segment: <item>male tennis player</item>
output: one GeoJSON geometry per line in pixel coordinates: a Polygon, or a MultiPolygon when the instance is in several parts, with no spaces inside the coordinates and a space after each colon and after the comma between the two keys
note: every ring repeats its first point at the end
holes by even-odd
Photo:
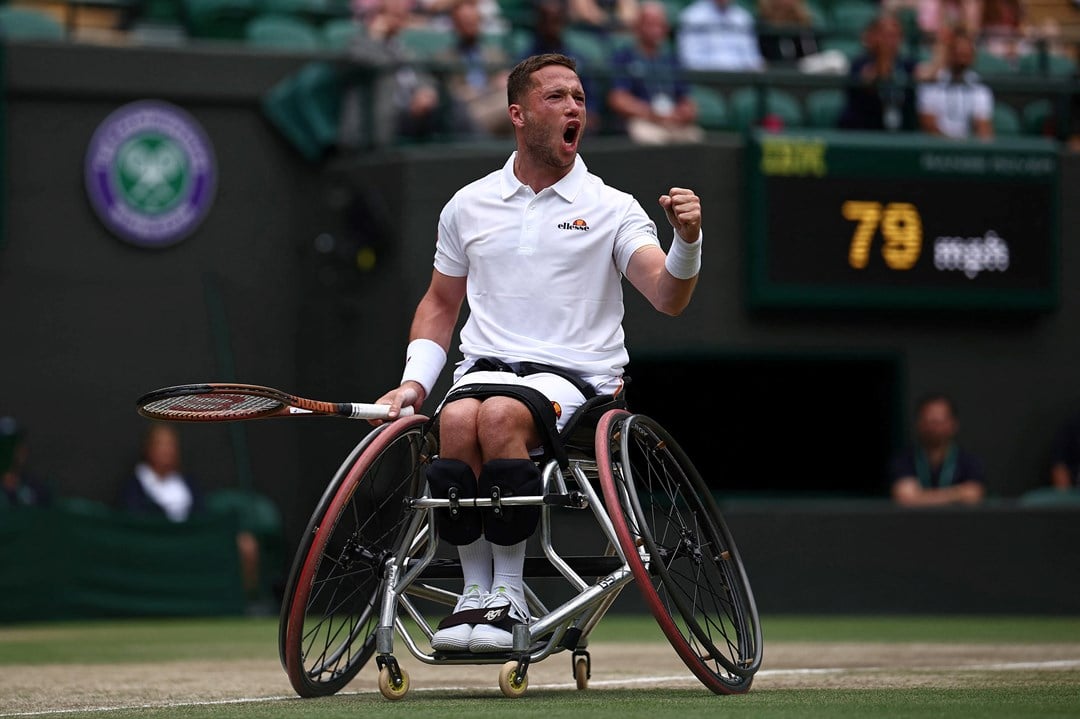
{"type": "MultiPolygon", "coordinates": [[[[668,253],[661,249],[655,225],[632,195],[614,189],[589,172],[577,151],[586,126],[585,94],[573,59],[548,53],[523,59],[509,74],[507,95],[517,148],[502,168],[460,189],[441,210],[431,283],[415,311],[401,385],[377,401],[391,404],[391,418],[403,405],[419,409],[442,372],[463,300],[468,299],[469,315],[459,338],[463,358],[456,367],[453,386],[438,410],[440,453],[426,473],[432,496],[446,498],[453,488],[462,499],[486,495],[496,485],[507,495],[541,494],[540,472],[529,454],[543,445],[533,413],[540,404],[558,430],[590,394],[618,394],[629,355],[624,344],[622,286],[623,275],[663,314],[679,315],[689,303],[700,268],[701,202],[691,189],[672,188],[658,199],[676,233],[668,253]]],[[[458,547],[465,585],[453,615],[442,622],[431,643],[435,650],[483,652],[511,650],[513,624],[530,621],[522,580],[527,538],[536,530],[539,508],[518,506],[509,517],[497,517],[492,510],[439,511],[435,519],[440,538],[458,547]]]]}

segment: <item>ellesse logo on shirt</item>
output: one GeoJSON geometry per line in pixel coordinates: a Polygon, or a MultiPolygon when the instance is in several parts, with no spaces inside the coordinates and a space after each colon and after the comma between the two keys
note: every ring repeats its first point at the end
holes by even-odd
{"type": "Polygon", "coordinates": [[[557,225],[557,229],[586,231],[590,229],[587,222],[583,219],[574,219],[572,222],[565,222],[557,225]]]}

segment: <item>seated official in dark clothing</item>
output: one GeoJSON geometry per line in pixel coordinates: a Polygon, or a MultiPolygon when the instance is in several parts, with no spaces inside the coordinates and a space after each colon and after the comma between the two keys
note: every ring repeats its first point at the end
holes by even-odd
{"type": "Polygon", "coordinates": [[[986,488],[985,474],[981,462],[976,456],[960,447],[956,441],[958,425],[955,403],[944,394],[931,394],[918,401],[915,414],[915,443],[895,456],[890,464],[889,477],[892,498],[897,504],[905,506],[937,506],[955,504],[978,504],[984,499],[986,488]]]}
{"type": "Polygon", "coordinates": [[[851,62],[844,104],[838,124],[841,129],[897,131],[917,129],[916,92],[917,67],[915,63],[899,55],[903,36],[898,20],[891,16],[883,14],[870,23],[863,33],[864,53],[851,62]]]}

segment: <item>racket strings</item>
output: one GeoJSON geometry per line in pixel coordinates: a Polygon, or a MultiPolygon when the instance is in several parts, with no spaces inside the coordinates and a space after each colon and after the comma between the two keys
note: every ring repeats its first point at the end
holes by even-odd
{"type": "Polygon", "coordinates": [[[164,419],[179,419],[240,418],[256,415],[263,415],[283,407],[280,401],[270,398],[239,394],[217,393],[170,397],[152,401],[143,406],[144,411],[164,419]]]}

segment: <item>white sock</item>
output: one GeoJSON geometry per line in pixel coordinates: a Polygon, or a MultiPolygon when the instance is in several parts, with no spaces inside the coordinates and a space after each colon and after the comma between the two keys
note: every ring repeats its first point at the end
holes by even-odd
{"type": "Polygon", "coordinates": [[[493,569],[492,560],[492,544],[486,539],[482,537],[467,545],[458,545],[458,552],[462,567],[465,588],[475,584],[479,586],[481,594],[486,594],[491,590],[493,569]]]}
{"type": "Polygon", "coordinates": [[[510,593],[520,599],[524,599],[523,565],[526,553],[527,539],[516,544],[508,546],[492,545],[493,571],[492,588],[499,586],[505,586],[510,593]]]}

